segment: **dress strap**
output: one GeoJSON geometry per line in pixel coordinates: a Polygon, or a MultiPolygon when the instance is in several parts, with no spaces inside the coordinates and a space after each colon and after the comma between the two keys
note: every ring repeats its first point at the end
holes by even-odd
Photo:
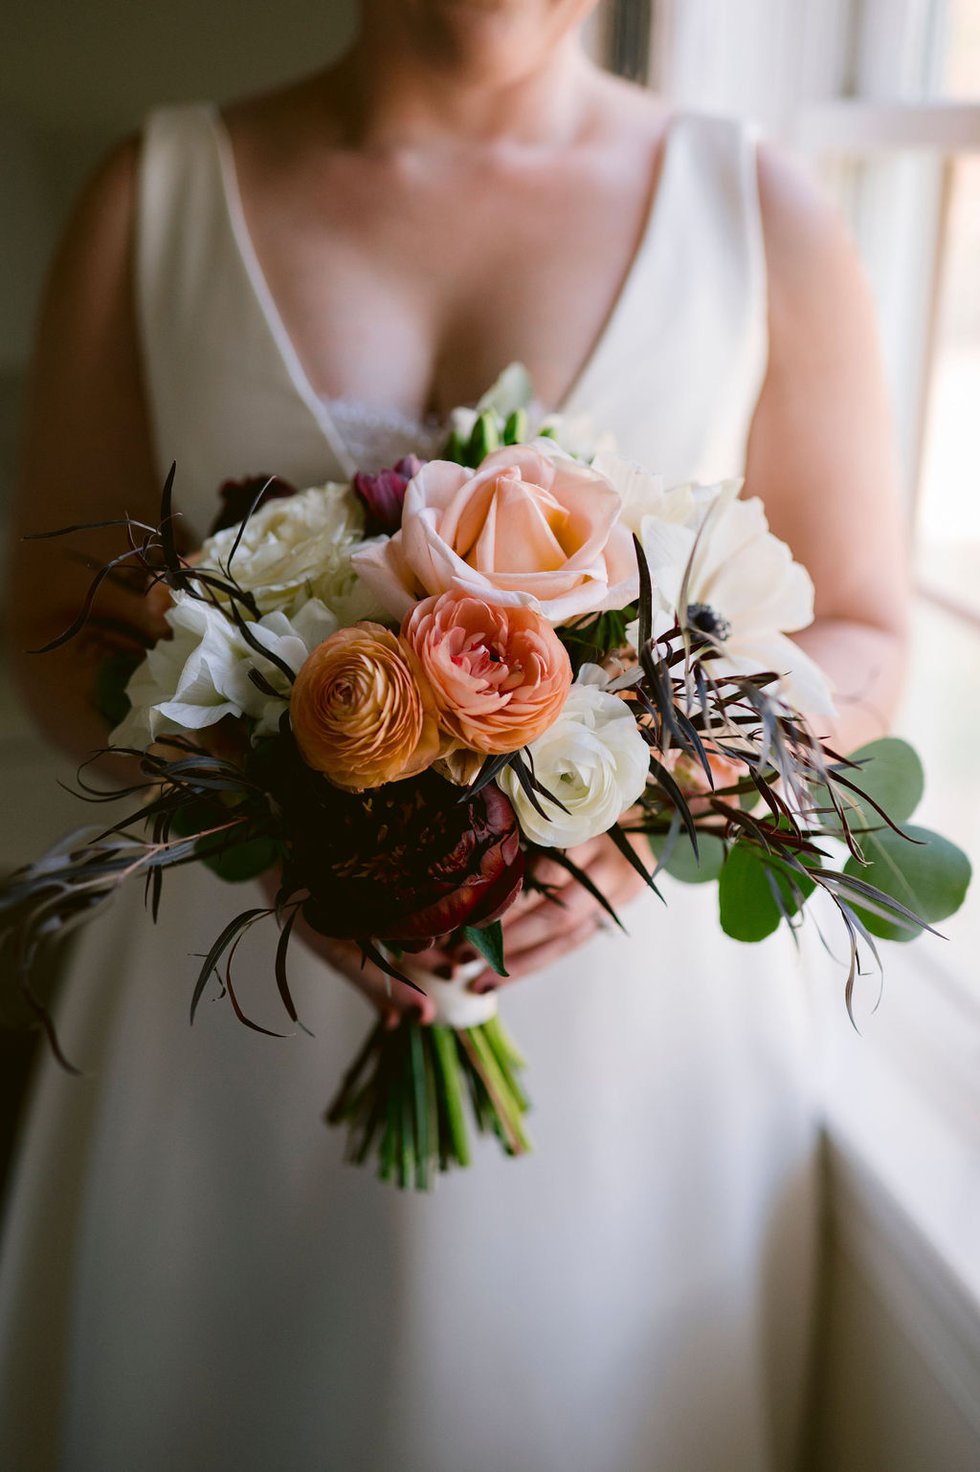
{"type": "Polygon", "coordinates": [[[752,129],[736,119],[684,112],[672,119],[658,194],[644,239],[600,346],[563,407],[591,414],[596,424],[635,442],[635,426],[648,421],[662,426],[645,457],[671,480],[716,479],[742,474],[750,426],[768,359],[767,284],[757,176],[757,139],[752,129]],[[663,423],[672,425],[669,440],[663,440],[663,423]]]}
{"type": "Polygon", "coordinates": [[[158,468],[162,477],[172,460],[177,460],[176,498],[193,523],[209,522],[218,484],[228,477],[275,472],[302,485],[344,476],[346,468],[326,429],[314,397],[300,392],[260,303],[234,231],[211,104],[194,104],[156,110],[143,125],[137,204],[135,280],[137,318],[158,468]],[[287,463],[270,464],[270,444],[292,446],[287,463]],[[234,447],[232,463],[217,463],[216,446],[234,447]]]}

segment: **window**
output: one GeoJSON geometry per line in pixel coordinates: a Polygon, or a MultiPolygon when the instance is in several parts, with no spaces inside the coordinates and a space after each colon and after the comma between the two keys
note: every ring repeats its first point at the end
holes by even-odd
{"type": "MultiPolygon", "coordinates": [[[[921,820],[955,837],[980,869],[980,778],[975,735],[980,714],[980,0],[655,0],[651,73],[657,86],[679,104],[746,114],[810,157],[848,218],[875,292],[900,441],[917,579],[912,667],[907,700],[895,726],[922,754],[929,778],[921,820]]],[[[956,1300],[973,1334],[980,1309],[980,1272],[972,1197],[980,1114],[980,902],[976,898],[941,928],[950,941],[887,947],[885,1001],[858,1039],[848,1027],[831,983],[815,999],[827,1009],[822,1091],[827,1135],[858,1162],[870,1197],[880,1194],[894,1217],[896,1243],[911,1222],[924,1261],[942,1263],[960,1286],[956,1300]]],[[[899,1293],[891,1307],[910,1336],[916,1327],[899,1293]]],[[[847,1230],[854,1244],[862,1230],[856,1219],[847,1230]]]]}
{"type": "MultiPolygon", "coordinates": [[[[975,757],[975,720],[980,710],[980,459],[980,0],[654,0],[655,83],[682,103],[749,114],[809,155],[849,220],[876,294],[911,519],[917,587],[913,663],[908,699],[896,725],[921,751],[930,779],[921,819],[947,832],[969,851],[980,872],[980,774],[975,757]]],[[[937,963],[949,981],[980,1003],[980,906],[975,902],[942,927],[951,939],[937,963]]]]}

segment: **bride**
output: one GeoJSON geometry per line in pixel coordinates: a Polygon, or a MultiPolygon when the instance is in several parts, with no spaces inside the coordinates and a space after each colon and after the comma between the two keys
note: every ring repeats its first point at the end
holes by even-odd
{"type": "MultiPolygon", "coordinates": [[[[428,1198],[401,1197],[346,1166],[318,1114],[370,1016],[361,995],[387,1006],[379,981],[336,942],[296,955],[294,986],[314,1035],[277,1043],[242,1030],[220,997],[186,1028],[194,960],[242,894],[177,870],[155,931],[132,895],[78,941],[58,1020],[64,1042],[87,1076],[71,1080],[45,1061],[37,1078],[7,1219],[0,1299],[0,1443],[6,1467],[83,1472],[343,1469],[347,1472],[634,1472],[777,1472],[794,1465],[809,1332],[815,1216],[814,1122],[806,1084],[812,1044],[802,969],[781,936],[747,952],[719,936],[710,892],[672,887],[667,908],[639,896],[632,868],[603,840],[576,856],[629,919],[630,939],[601,932],[588,894],[569,890],[565,909],[528,899],[507,917],[507,1021],[530,1055],[536,1154],[517,1163],[487,1153],[428,1198]]],[[[53,267],[38,336],[20,485],[22,530],[130,515],[154,521],[162,475],[172,459],[189,543],[207,531],[223,479],[272,472],[305,486],[436,448],[450,407],[475,402],[508,361],[524,361],[543,407],[590,414],[624,452],[675,481],[740,475],[816,582],[817,622],[799,638],[838,687],[833,743],[849,749],[881,732],[895,702],[902,662],[904,577],[891,441],[867,292],[840,226],[794,168],[729,120],[679,113],[591,66],[578,41],[590,0],[364,0],[359,38],[340,63],[281,91],[218,110],[206,104],[162,110],[109,158],[83,195],[53,267]]],[[[107,643],[157,632],[137,596],[113,588],[83,645],[18,665],[38,723],[81,756],[105,742],[91,687],[107,643]]],[[[18,550],[12,601],[15,649],[36,647],[69,622],[88,574],[36,542],[18,550]]],[[[243,982],[253,1014],[269,1008],[269,958],[256,955],[243,982]]],[[[119,549],[108,532],[85,544],[95,558],[119,549]]]]}

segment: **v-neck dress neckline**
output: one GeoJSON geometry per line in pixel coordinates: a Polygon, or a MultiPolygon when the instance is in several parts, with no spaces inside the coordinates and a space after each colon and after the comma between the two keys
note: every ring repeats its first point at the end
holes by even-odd
{"type": "MultiPolygon", "coordinates": [[[[217,104],[205,109],[214,148],[229,232],[246,275],[256,305],[268,329],[282,365],[296,393],[309,410],[329,446],[348,475],[358,468],[331,409],[331,396],[317,392],[288,331],[259,257],[248,225],[231,137],[217,104]]],[[[674,114],[666,120],[662,142],[657,152],[638,241],[614,297],[586,357],[557,405],[550,412],[565,413],[586,403],[590,380],[601,371],[604,354],[620,323],[632,312],[634,299],[643,288],[641,279],[659,233],[659,223],[671,185],[671,163],[678,150],[672,146],[683,121],[683,114],[674,114]]]]}

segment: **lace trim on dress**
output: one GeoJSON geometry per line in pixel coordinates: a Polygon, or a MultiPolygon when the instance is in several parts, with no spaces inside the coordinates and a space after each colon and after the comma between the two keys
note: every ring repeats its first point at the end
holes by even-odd
{"type": "Polygon", "coordinates": [[[391,465],[412,451],[424,459],[433,458],[441,450],[449,431],[448,419],[438,415],[429,415],[422,418],[391,408],[372,405],[351,397],[333,397],[322,395],[320,399],[342,439],[349,455],[360,470],[375,471],[391,465]]]}

